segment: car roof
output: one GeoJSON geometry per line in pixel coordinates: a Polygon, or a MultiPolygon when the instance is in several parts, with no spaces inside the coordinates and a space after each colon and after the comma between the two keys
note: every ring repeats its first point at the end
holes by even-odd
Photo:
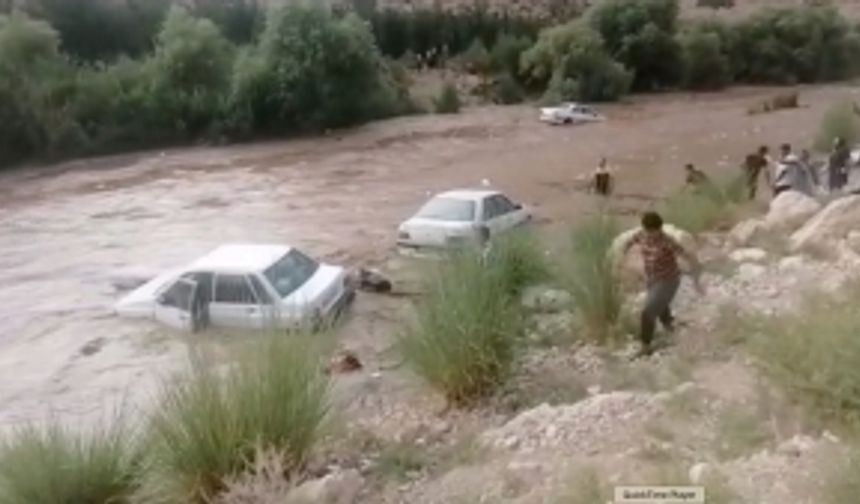
{"type": "Polygon", "coordinates": [[[287,245],[253,244],[227,244],[218,247],[196,261],[190,266],[189,270],[238,273],[246,273],[263,271],[289,252],[293,248],[287,245]]]}
{"type": "Polygon", "coordinates": [[[455,190],[452,190],[437,194],[435,197],[442,197],[463,200],[468,200],[472,201],[476,200],[480,200],[492,195],[501,194],[500,191],[483,189],[459,189],[455,190]]]}

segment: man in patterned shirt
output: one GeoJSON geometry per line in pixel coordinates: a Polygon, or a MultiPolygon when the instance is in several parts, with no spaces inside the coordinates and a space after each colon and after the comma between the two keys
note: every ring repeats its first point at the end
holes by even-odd
{"type": "Polygon", "coordinates": [[[641,314],[641,323],[640,336],[642,348],[638,356],[646,356],[651,354],[653,350],[652,344],[656,323],[658,319],[669,332],[673,331],[673,317],[670,305],[680,285],[681,273],[677,259],[679,255],[689,263],[693,270],[697,290],[702,291],[699,281],[700,265],[696,257],[663,231],[663,221],[660,215],[655,212],[646,212],[641,219],[642,229],[636,232],[622,249],[625,256],[633,246],[638,245],[642,253],[647,285],[647,292],[645,304],[641,314]]]}

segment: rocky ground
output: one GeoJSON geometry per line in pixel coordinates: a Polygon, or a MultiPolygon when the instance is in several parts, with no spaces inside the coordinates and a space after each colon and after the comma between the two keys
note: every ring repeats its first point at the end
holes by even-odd
{"type": "MultiPolygon", "coordinates": [[[[549,287],[532,288],[522,297],[533,318],[530,349],[523,355],[513,384],[487,404],[469,412],[442,412],[442,403],[423,392],[423,401],[405,403],[388,393],[369,393],[375,402],[353,410],[357,419],[346,422],[331,453],[326,457],[328,479],[314,481],[290,493],[310,502],[444,504],[454,503],[559,504],[603,504],[612,498],[607,492],[613,485],[703,485],[708,493],[708,502],[764,504],[821,503],[830,477],[847,462],[848,448],[840,436],[822,428],[811,428],[802,411],[761,375],[751,357],[724,336],[725,319],[741,312],[777,314],[801,309],[805,296],[838,289],[860,272],[860,239],[852,224],[860,220],[860,196],[850,196],[826,203],[789,192],[771,203],[768,214],[739,224],[731,233],[690,239],[706,259],[705,294],[699,295],[685,282],[676,304],[683,323],[671,346],[647,360],[629,361],[635,346],[631,341],[611,348],[594,347],[570,333],[569,295],[549,287]],[[774,236],[785,236],[784,242],[775,243],[774,236]],[[822,246],[834,252],[823,256],[822,246]],[[758,222],[757,233],[747,232],[758,222]]],[[[634,308],[639,297],[631,292],[629,305],[634,308]]]]}

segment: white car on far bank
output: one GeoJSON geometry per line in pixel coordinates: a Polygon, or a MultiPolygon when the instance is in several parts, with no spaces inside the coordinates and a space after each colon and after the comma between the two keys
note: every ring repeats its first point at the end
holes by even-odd
{"type": "Polygon", "coordinates": [[[483,236],[492,237],[528,223],[532,219],[529,210],[516,203],[500,192],[492,190],[453,190],[436,195],[420,208],[416,214],[399,226],[397,244],[401,252],[416,252],[437,250],[470,242],[479,242],[483,236]]]}
{"type": "Polygon", "coordinates": [[[257,329],[272,328],[292,328],[306,325],[315,326],[336,315],[351,301],[354,295],[343,267],[320,263],[294,248],[284,245],[235,244],[221,246],[191,264],[162,274],[140,286],[121,299],[114,307],[115,312],[121,317],[153,319],[173,328],[186,331],[197,331],[209,325],[219,327],[257,329]]]}
{"type": "Polygon", "coordinates": [[[605,118],[595,111],[592,107],[578,103],[568,102],[555,107],[545,107],[540,109],[540,121],[555,125],[566,124],[577,124],[601,121],[605,118]]]}

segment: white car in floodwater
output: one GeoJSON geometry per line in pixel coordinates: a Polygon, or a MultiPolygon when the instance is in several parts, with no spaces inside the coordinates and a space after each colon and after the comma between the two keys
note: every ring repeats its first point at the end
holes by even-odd
{"type": "Polygon", "coordinates": [[[545,107],[540,109],[540,121],[555,125],[564,124],[576,124],[601,121],[605,118],[595,111],[592,107],[578,103],[568,102],[555,107],[545,107]]]}
{"type": "Polygon", "coordinates": [[[297,327],[306,324],[317,326],[325,320],[335,316],[353,299],[354,293],[344,268],[318,262],[294,248],[284,245],[235,244],[221,246],[189,265],[160,275],[127,294],[115,306],[115,312],[122,317],[154,319],[168,326],[185,331],[196,331],[208,326],[252,329],[297,327]]]}
{"type": "Polygon", "coordinates": [[[416,214],[399,226],[397,244],[402,252],[419,252],[425,250],[442,249],[460,244],[480,241],[482,236],[491,237],[523,225],[531,220],[531,213],[520,204],[515,203],[501,192],[490,190],[453,190],[436,195],[420,208],[416,214]]]}

